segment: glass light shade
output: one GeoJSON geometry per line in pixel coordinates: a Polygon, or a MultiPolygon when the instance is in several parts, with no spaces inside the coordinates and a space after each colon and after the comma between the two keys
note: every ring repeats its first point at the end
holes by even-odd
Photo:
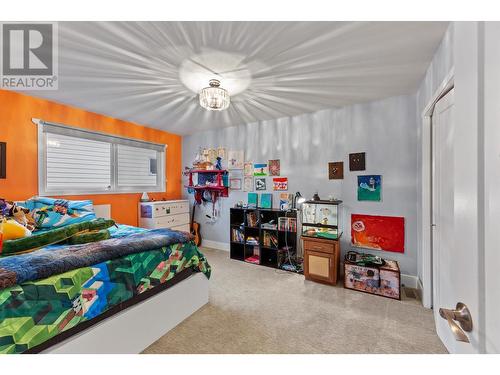
{"type": "Polygon", "coordinates": [[[220,87],[220,82],[214,79],[209,81],[209,87],[205,87],[200,91],[199,98],[200,105],[204,108],[208,110],[217,111],[224,110],[228,108],[230,103],[230,96],[228,92],[224,89],[220,87]]]}

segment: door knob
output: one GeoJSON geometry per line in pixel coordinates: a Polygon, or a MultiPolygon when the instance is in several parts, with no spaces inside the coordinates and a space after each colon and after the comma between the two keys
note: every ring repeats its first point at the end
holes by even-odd
{"type": "Polygon", "coordinates": [[[465,304],[458,302],[455,310],[440,308],[439,313],[442,318],[446,319],[453,334],[456,340],[462,342],[469,343],[469,340],[467,336],[464,331],[468,332],[472,332],[473,325],[471,315],[469,310],[465,304]]]}

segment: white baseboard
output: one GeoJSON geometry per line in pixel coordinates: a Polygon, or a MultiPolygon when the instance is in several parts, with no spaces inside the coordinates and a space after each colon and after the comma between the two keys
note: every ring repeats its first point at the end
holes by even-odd
{"type": "MultiPolygon", "coordinates": [[[[409,275],[405,274],[401,274],[401,283],[407,287],[417,289],[420,293],[423,288],[421,283],[417,276],[409,275]]],[[[230,245],[229,243],[214,241],[203,239],[201,247],[204,247],[221,250],[226,251],[230,251],[230,245]]]]}
{"type": "Polygon", "coordinates": [[[212,241],[210,240],[202,239],[201,247],[204,247],[216,249],[225,251],[229,251],[230,249],[230,244],[225,242],[212,241]]]}
{"type": "Polygon", "coordinates": [[[401,275],[401,284],[407,287],[411,288],[418,289],[418,283],[419,281],[417,276],[402,274],[401,275]]]}
{"type": "MultiPolygon", "coordinates": [[[[421,278],[417,278],[417,292],[421,301],[423,301],[423,285],[421,280],[419,279],[421,278]]],[[[424,307],[428,307],[426,306],[424,305],[424,307]]],[[[430,306],[429,307],[430,309],[430,306]]]]}

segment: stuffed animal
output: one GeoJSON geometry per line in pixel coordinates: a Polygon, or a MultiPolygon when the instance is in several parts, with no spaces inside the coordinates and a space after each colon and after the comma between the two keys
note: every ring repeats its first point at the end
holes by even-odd
{"type": "Polygon", "coordinates": [[[30,210],[28,209],[14,204],[11,208],[9,214],[14,220],[25,227],[31,232],[35,229],[35,222],[33,218],[30,213],[30,210]]]}
{"type": "Polygon", "coordinates": [[[8,201],[2,198],[0,198],[0,217],[6,217],[10,215],[10,211],[14,204],[12,201],[8,201]]]}

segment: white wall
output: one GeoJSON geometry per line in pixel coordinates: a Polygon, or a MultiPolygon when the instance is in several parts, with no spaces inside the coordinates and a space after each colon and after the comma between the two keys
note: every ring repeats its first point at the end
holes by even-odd
{"type": "MultiPolygon", "coordinates": [[[[349,248],[350,236],[350,213],[357,213],[404,216],[406,227],[406,253],[376,252],[382,255],[399,261],[403,273],[417,276],[417,177],[418,173],[417,158],[417,122],[416,97],[412,95],[391,98],[373,102],[297,116],[198,133],[183,138],[183,165],[190,165],[199,147],[213,147],[222,146],[228,149],[243,149],[247,160],[255,162],[266,162],[270,159],[280,159],[282,176],[289,177],[289,192],[300,191],[305,197],[310,197],[316,192],[324,198],[331,194],[344,201],[344,234],[342,240],[343,253],[349,248]],[[358,202],[356,196],[356,176],[360,174],[381,174],[383,181],[383,202],[358,202]],[[365,172],[348,172],[348,154],[353,152],[366,152],[367,167],[365,172]],[[344,160],[344,180],[328,180],[328,162],[344,160]]],[[[247,193],[232,191],[229,198],[223,199],[222,214],[217,224],[207,224],[198,210],[196,220],[202,224],[201,236],[207,240],[227,243],[229,239],[229,209],[239,200],[246,202],[247,193]]],[[[277,206],[277,192],[273,206],[277,206]]]]}
{"type": "Polygon", "coordinates": [[[422,135],[423,131],[422,124],[422,113],[433,97],[437,90],[453,69],[454,61],[453,45],[454,41],[454,23],[451,23],[431,62],[421,83],[416,95],[417,133],[418,142],[417,153],[417,168],[418,172],[417,183],[418,188],[417,191],[418,209],[417,214],[417,240],[418,262],[417,275],[420,280],[422,280],[423,269],[422,260],[421,223],[423,214],[421,209],[422,205],[422,170],[422,135]]]}

